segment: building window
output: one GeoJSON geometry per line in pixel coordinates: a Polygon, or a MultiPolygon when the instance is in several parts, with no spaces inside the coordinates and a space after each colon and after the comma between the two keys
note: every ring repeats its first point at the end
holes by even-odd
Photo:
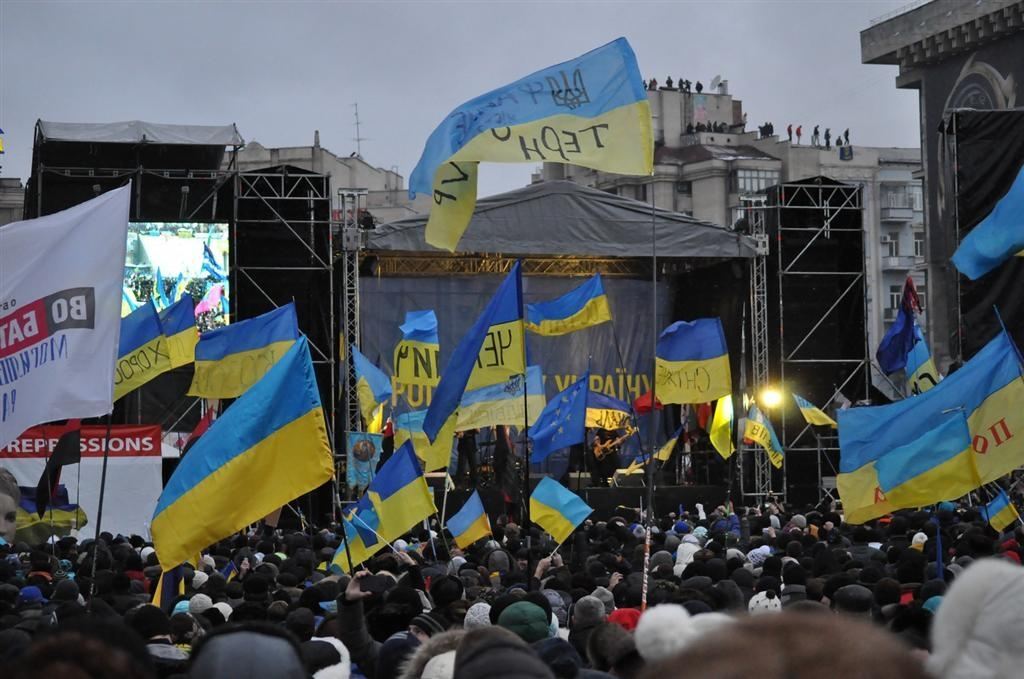
{"type": "Polygon", "coordinates": [[[897,310],[901,307],[903,287],[902,285],[889,285],[889,308],[893,310],[897,310]]]}
{"type": "Polygon", "coordinates": [[[919,185],[910,185],[909,190],[910,205],[914,211],[923,211],[923,202],[922,187],[919,185]]]}
{"type": "Polygon", "coordinates": [[[886,234],[882,236],[881,241],[883,256],[894,257],[899,256],[899,248],[898,237],[894,234],[886,234]]]}
{"type": "Polygon", "coordinates": [[[888,186],[882,195],[882,206],[889,208],[906,208],[910,206],[908,199],[907,190],[905,186],[888,186]]]}
{"type": "Polygon", "coordinates": [[[679,181],[677,184],[677,193],[685,195],[692,195],[692,183],[689,181],[679,181]]]}
{"type": "Polygon", "coordinates": [[[914,255],[917,257],[924,257],[925,243],[924,238],[924,234],[922,231],[914,232],[914,255]]]}
{"type": "Polygon", "coordinates": [[[779,172],[774,170],[756,170],[740,169],[733,172],[732,177],[732,190],[737,193],[754,194],[763,193],[770,187],[779,183],[779,172]]]}
{"type": "Polygon", "coordinates": [[[636,186],[635,191],[636,199],[640,201],[646,202],[648,199],[647,184],[640,184],[636,186]]]}

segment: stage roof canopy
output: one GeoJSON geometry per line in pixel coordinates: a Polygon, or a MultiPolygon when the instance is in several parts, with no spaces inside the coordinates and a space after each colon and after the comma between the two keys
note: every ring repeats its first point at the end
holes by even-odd
{"type": "MultiPolygon", "coordinates": [[[[499,253],[511,256],[529,256],[622,257],[647,258],[651,256],[652,208],[647,204],[567,181],[548,181],[478,200],[473,218],[457,249],[463,253],[499,253]]],[[[750,258],[755,256],[755,243],[748,236],[672,211],[657,209],[655,213],[658,257],[687,258],[750,258]]],[[[418,215],[380,225],[368,238],[368,251],[442,252],[425,243],[424,237],[427,215],[418,215]]]]}
{"type": "Polygon", "coordinates": [[[126,121],[107,123],[70,123],[39,120],[37,124],[38,133],[43,141],[94,143],[118,143],[135,144],[142,143],[211,146],[242,146],[244,142],[235,125],[186,125],[153,123],[142,121],[126,121]]]}

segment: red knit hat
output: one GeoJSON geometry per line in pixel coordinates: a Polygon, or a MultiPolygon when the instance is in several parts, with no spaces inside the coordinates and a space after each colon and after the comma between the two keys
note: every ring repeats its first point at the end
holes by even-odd
{"type": "Polygon", "coordinates": [[[608,616],[607,620],[620,626],[629,631],[634,631],[638,623],[641,614],[639,610],[634,608],[619,608],[614,611],[608,616]]]}

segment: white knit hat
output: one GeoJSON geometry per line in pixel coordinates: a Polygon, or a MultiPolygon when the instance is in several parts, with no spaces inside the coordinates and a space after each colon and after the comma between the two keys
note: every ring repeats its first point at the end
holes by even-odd
{"type": "Polygon", "coordinates": [[[426,663],[420,676],[420,679],[452,679],[454,672],[456,650],[451,650],[434,656],[426,663]]]}
{"type": "Polygon", "coordinates": [[[748,605],[748,610],[752,615],[756,615],[768,613],[778,613],[782,611],[782,605],[781,600],[773,590],[767,590],[769,591],[759,592],[752,597],[748,605]]]}
{"type": "Polygon", "coordinates": [[[192,581],[192,587],[195,591],[199,589],[208,582],[209,576],[205,572],[196,570],[194,573],[192,581]]]}
{"type": "Polygon", "coordinates": [[[198,616],[205,611],[213,607],[213,603],[211,598],[204,594],[195,594],[189,601],[188,608],[188,612],[194,616],[198,616]]]}
{"type": "Polygon", "coordinates": [[[912,541],[912,545],[921,545],[927,542],[928,538],[926,534],[922,532],[918,532],[913,536],[912,541]]]}

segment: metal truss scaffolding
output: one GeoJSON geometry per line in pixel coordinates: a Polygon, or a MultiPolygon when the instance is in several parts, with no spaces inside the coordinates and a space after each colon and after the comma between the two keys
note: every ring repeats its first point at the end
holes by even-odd
{"type": "Polygon", "coordinates": [[[232,233],[232,317],[249,318],[291,302],[295,303],[302,330],[307,337],[332,442],[335,429],[336,397],[338,387],[334,303],[334,283],[333,236],[330,219],[331,214],[330,177],[289,167],[234,173],[234,215],[232,233]]]}
{"type": "Polygon", "coordinates": [[[825,177],[776,186],[769,199],[769,230],[775,230],[778,295],[778,378],[787,401],[781,409],[781,440],[786,454],[781,474],[772,472],[765,460],[767,474],[758,490],[770,492],[774,475],[785,499],[798,467],[807,484],[813,482],[821,494],[822,474],[834,476],[838,450],[834,437],[819,437],[793,406],[792,392],[814,399],[823,409],[841,395],[854,400],[868,397],[870,360],[866,336],[866,283],[860,186],[836,182],[825,177]]]}
{"type": "Polygon", "coordinates": [[[337,225],[340,231],[342,248],[339,257],[342,267],[342,286],[340,338],[344,344],[341,350],[344,365],[342,418],[346,432],[362,431],[361,417],[357,396],[357,378],[350,348],[360,345],[359,306],[360,258],[363,232],[358,223],[358,216],[366,195],[366,190],[338,189],[340,221],[337,225]]]}

